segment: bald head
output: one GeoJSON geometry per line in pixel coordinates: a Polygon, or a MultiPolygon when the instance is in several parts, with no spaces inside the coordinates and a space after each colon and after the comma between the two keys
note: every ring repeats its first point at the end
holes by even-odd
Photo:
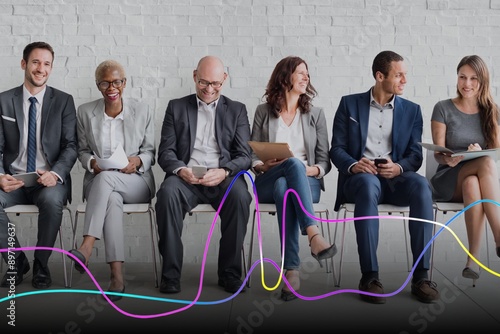
{"type": "Polygon", "coordinates": [[[196,69],[193,72],[193,78],[195,83],[197,96],[204,102],[208,104],[216,100],[220,97],[220,92],[223,84],[227,77],[227,73],[225,72],[223,62],[218,57],[212,56],[206,56],[201,58],[196,69]]]}
{"type": "Polygon", "coordinates": [[[199,60],[196,71],[201,71],[206,68],[211,68],[214,70],[216,69],[222,72],[224,72],[224,67],[223,63],[221,59],[215,56],[209,56],[211,55],[203,57],[199,60]]]}

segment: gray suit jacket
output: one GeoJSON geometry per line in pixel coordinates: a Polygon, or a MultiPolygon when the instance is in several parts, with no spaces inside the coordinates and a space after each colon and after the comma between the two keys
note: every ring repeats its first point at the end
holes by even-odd
{"type": "MultiPolygon", "coordinates": [[[[124,122],[124,133],[125,139],[124,150],[127,156],[138,156],[142,159],[144,173],[141,174],[150,189],[151,198],[153,198],[155,193],[155,182],[153,173],[151,168],[155,162],[156,147],[155,143],[154,116],[148,105],[140,102],[134,99],[123,98],[124,122]]],[[[95,175],[88,170],[89,160],[95,155],[102,158],[102,125],[104,121],[104,99],[100,99],[86,103],[78,107],[77,115],[78,151],[78,158],[86,172],[85,173],[83,184],[83,195],[86,188],[95,175]]]]}
{"type": "MultiPolygon", "coordinates": [[[[326,124],[326,119],[322,108],[312,107],[310,112],[300,114],[304,136],[304,144],[306,148],[307,163],[311,166],[318,165],[324,169],[325,175],[330,171],[332,166],[329,156],[329,149],[328,132],[326,124]]],[[[258,105],[255,114],[252,129],[251,140],[262,142],[276,142],[276,132],[274,131],[278,126],[279,118],[276,118],[272,115],[270,105],[266,103],[258,105]]],[[[320,180],[322,189],[325,190],[324,181],[322,177],[320,180]]],[[[254,162],[259,160],[253,152],[252,161],[254,162]]]]}
{"type": "MultiPolygon", "coordinates": [[[[196,95],[192,94],[179,99],[174,99],[169,102],[164,119],[158,153],[158,163],[166,174],[165,178],[173,175],[173,171],[179,167],[187,166],[194,147],[198,115],[198,109],[196,95]]],[[[250,135],[250,127],[247,112],[245,105],[221,95],[216,108],[215,129],[215,136],[220,149],[219,168],[229,168],[230,175],[234,176],[241,171],[249,169],[251,162],[250,149],[248,142],[250,135]]]]}
{"type": "MultiPolygon", "coordinates": [[[[77,158],[76,119],[75,107],[73,97],[66,93],[48,86],[45,92],[41,114],[41,145],[44,156],[51,170],[59,175],[64,181],[69,202],[71,202],[71,179],[70,172],[77,158]]],[[[0,163],[0,173],[12,174],[11,165],[18,156],[23,133],[24,116],[23,109],[23,85],[1,93],[0,94],[0,152],[1,156],[0,163]]]]}

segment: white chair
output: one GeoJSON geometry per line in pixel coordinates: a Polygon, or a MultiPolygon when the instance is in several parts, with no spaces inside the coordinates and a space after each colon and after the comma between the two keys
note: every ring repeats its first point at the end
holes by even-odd
{"type": "MultiPolygon", "coordinates": [[[[256,222],[257,214],[267,213],[271,215],[275,216],[277,211],[275,204],[265,203],[259,203],[258,206],[259,209],[257,213],[257,208],[254,209],[252,226],[251,227],[251,233],[249,250],[248,261],[248,267],[247,272],[249,272],[252,265],[253,248],[255,227],[256,222]]],[[[329,216],[329,212],[328,208],[325,204],[321,203],[313,203],[314,213],[322,220],[324,216],[328,220],[329,216]]],[[[326,272],[328,273],[332,272],[334,281],[335,283],[335,273],[334,269],[333,258],[329,258],[331,267],[330,267],[328,259],[325,259],[326,272]]],[[[332,243],[330,228],[330,225],[327,221],[327,238],[330,244],[332,243]]],[[[325,236],[324,225],[325,224],[321,223],[321,231],[323,236],[325,236]]],[[[251,287],[250,286],[250,276],[247,282],[247,286],[251,287]]]]}
{"type": "MultiPolygon", "coordinates": [[[[134,204],[123,204],[123,213],[128,215],[135,214],[149,214],[149,220],[151,239],[151,247],[153,267],[155,284],[156,289],[159,285],[159,281],[157,263],[157,257],[156,252],[158,239],[158,235],[156,231],[156,219],[154,207],[151,203],[138,203],[134,204]]],[[[86,208],[86,203],[78,204],[75,214],[75,219],[73,233],[73,247],[77,248],[76,236],[76,232],[78,219],[79,214],[85,214],[86,208]]],[[[71,287],[73,270],[70,270],[70,276],[69,283],[71,287]]]]}
{"type": "MultiPolygon", "coordinates": [[[[205,213],[216,213],[216,210],[209,204],[198,204],[196,207],[191,210],[188,214],[191,216],[194,214],[205,213]]],[[[241,253],[243,262],[243,266],[244,276],[245,278],[247,275],[247,267],[245,261],[245,257],[244,244],[242,247],[241,253]]],[[[220,217],[217,218],[220,220],[220,217]]]]}
{"type": "MultiPolygon", "coordinates": [[[[4,209],[5,213],[10,214],[14,214],[17,216],[23,215],[25,214],[38,215],[39,211],[37,206],[32,204],[32,205],[23,204],[21,205],[15,205],[4,209]]],[[[66,258],[65,254],[61,252],[62,258],[64,279],[65,287],[70,287],[72,283],[68,282],[66,263],[66,258]]],[[[63,212],[66,211],[69,215],[72,231],[75,228],[71,211],[67,206],[63,206],[63,212]]],[[[65,249],[63,241],[63,234],[62,223],[59,229],[60,249],[65,249]]],[[[2,269],[3,261],[0,261],[1,264],[0,269],[2,269]]]]}
{"type": "MultiPolygon", "coordinates": [[[[433,205],[434,207],[434,220],[437,221],[438,212],[444,215],[450,212],[456,213],[461,211],[465,208],[463,202],[446,202],[434,201],[433,205]]],[[[434,157],[434,151],[430,150],[427,150],[426,155],[426,166],[425,175],[429,182],[437,170],[438,164],[434,157]]],[[[487,262],[488,268],[490,265],[490,261],[488,239],[488,234],[487,225],[485,222],[485,234],[486,244],[487,262]]],[[[433,241],[431,253],[431,258],[430,279],[432,280],[433,269],[434,265],[434,244],[436,240],[435,238],[433,241]]],[[[435,235],[438,225],[434,224],[433,235],[435,235]]]]}
{"type": "MultiPolygon", "coordinates": [[[[409,206],[399,206],[388,204],[379,204],[378,209],[379,215],[384,214],[392,215],[393,214],[399,214],[404,217],[409,217],[409,206]]],[[[336,284],[337,287],[340,287],[341,278],[343,261],[345,236],[346,226],[347,221],[342,222],[342,232],[340,250],[339,268],[338,273],[338,278],[336,284]]],[[[343,217],[345,221],[348,213],[353,214],[355,207],[354,203],[343,203],[337,212],[337,220],[339,220],[340,214],[343,210],[343,217]]],[[[410,273],[411,270],[411,264],[410,253],[408,247],[407,218],[403,222],[406,255],[407,261],[407,268],[410,273]]],[[[338,224],[341,222],[338,222],[335,228],[334,241],[336,240],[337,230],[338,224]]]]}

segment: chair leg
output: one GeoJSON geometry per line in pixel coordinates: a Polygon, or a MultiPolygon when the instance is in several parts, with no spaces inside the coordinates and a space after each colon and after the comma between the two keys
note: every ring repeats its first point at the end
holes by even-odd
{"type": "MultiPolygon", "coordinates": [[[[244,278],[246,278],[248,274],[246,261],[246,257],[245,252],[244,245],[242,245],[241,254],[242,259],[242,263],[244,278]]],[[[248,285],[247,283],[247,287],[249,287],[248,285]]]]}
{"type": "MultiPolygon", "coordinates": [[[[341,213],[339,211],[344,210],[344,220],[342,224],[342,233],[341,237],[340,254],[339,265],[338,276],[337,281],[335,285],[340,288],[340,285],[342,273],[343,258],[344,252],[344,246],[346,227],[346,222],[345,220],[347,216],[347,211],[344,207],[344,209],[339,209],[337,213],[337,221],[341,213]]],[[[335,232],[334,241],[336,240],[337,229],[335,232]]]]}
{"type": "MultiPolygon", "coordinates": [[[[71,287],[71,283],[68,279],[67,269],[66,256],[65,254],[61,252],[62,258],[64,277],[65,287],[69,288],[71,287]]],[[[68,216],[70,220],[71,225],[71,229],[74,230],[72,213],[70,209],[66,207],[66,208],[62,209],[68,211],[68,216]]],[[[61,225],[59,230],[60,242],[60,246],[62,250],[66,250],[63,244],[62,230],[62,226],[61,225]]]]}
{"type": "Polygon", "coordinates": [[[250,270],[252,265],[252,257],[254,238],[255,222],[257,213],[257,209],[254,209],[253,220],[251,228],[251,234],[250,241],[248,258],[247,269],[246,271],[248,276],[247,285],[248,288],[250,288],[251,278],[251,274],[250,270]]]}
{"type": "MultiPolygon", "coordinates": [[[[431,280],[432,281],[434,265],[434,255],[435,243],[436,239],[433,239],[433,241],[431,245],[431,250],[430,267],[429,280],[431,280]]],[[[433,230],[432,237],[434,237],[436,233],[436,229],[437,225],[435,224],[433,224],[433,230]]],[[[438,211],[439,210],[435,209],[434,214],[434,221],[437,221],[437,217],[438,211]]]]}
{"type": "MultiPolygon", "coordinates": [[[[327,274],[328,273],[332,273],[332,277],[335,286],[336,280],[336,276],[334,262],[334,257],[333,257],[329,259],[329,265],[327,261],[326,259],[325,261],[327,265],[327,274]],[[328,269],[328,265],[332,269],[328,269]]],[[[327,221],[327,231],[329,244],[332,244],[332,240],[330,222],[328,222],[329,218],[329,212],[327,209],[324,213],[327,221]]],[[[322,218],[322,215],[319,216],[322,218]]],[[[335,242],[334,240],[333,245],[335,242]]]]}
{"type": "MultiPolygon", "coordinates": [[[[323,221],[323,214],[325,214],[325,217],[327,221],[328,219],[328,211],[320,211],[316,213],[319,213],[321,232],[322,236],[328,240],[329,244],[332,244],[331,234],[330,231],[330,227],[328,223],[326,223],[327,225],[327,234],[325,234],[325,230],[323,221]]],[[[332,272],[332,269],[330,269],[330,265],[331,263],[333,268],[333,258],[329,258],[331,259],[325,259],[324,261],[325,263],[326,273],[328,273],[332,272]]]]}
{"type": "MultiPolygon", "coordinates": [[[[321,234],[324,238],[325,236],[325,232],[323,222],[321,221],[323,217],[323,212],[316,212],[319,213],[320,222],[319,223],[321,230],[321,234]]],[[[326,259],[324,260],[326,273],[330,273],[329,264],[329,259],[326,259]]],[[[331,240],[330,243],[331,245],[331,240]]]]}
{"type": "MultiPolygon", "coordinates": [[[[61,252],[62,258],[63,269],[64,281],[65,287],[68,287],[68,282],[67,278],[66,267],[65,254],[61,252]]],[[[63,240],[63,235],[62,226],[60,226],[59,229],[59,234],[60,248],[63,249],[64,249],[63,240]]]]}
{"type": "MultiPolygon", "coordinates": [[[[411,270],[412,265],[411,262],[410,255],[408,247],[408,235],[407,228],[408,230],[407,223],[409,223],[407,219],[404,219],[403,221],[403,225],[405,244],[406,255],[407,263],[407,269],[409,273],[411,270]]],[[[405,213],[402,213],[403,217],[407,218],[406,217],[405,213]]]]}
{"type": "MultiPolygon", "coordinates": [[[[77,236],[76,234],[78,221],[79,213],[77,210],[75,213],[75,216],[73,228],[73,239],[72,244],[74,249],[77,249],[77,236]]],[[[73,286],[72,285],[73,272],[74,264],[73,266],[73,261],[70,262],[69,275],[69,287],[73,286]]]]}
{"type": "Polygon", "coordinates": [[[155,288],[159,288],[159,281],[157,264],[155,236],[157,235],[155,225],[156,225],[154,209],[151,206],[148,210],[148,212],[150,216],[150,224],[151,240],[152,256],[153,268],[154,272],[155,288]]]}

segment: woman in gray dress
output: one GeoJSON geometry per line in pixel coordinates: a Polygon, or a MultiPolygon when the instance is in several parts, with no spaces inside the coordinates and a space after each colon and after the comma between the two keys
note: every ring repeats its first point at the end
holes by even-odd
{"type": "MultiPolygon", "coordinates": [[[[499,109],[490,92],[490,78],[488,69],[484,61],[477,54],[463,57],[457,67],[457,97],[441,101],[435,105],[431,120],[432,137],[435,144],[449,148],[454,151],[477,150],[495,148],[500,148],[499,109]]],[[[436,175],[430,180],[435,200],[441,201],[464,202],[464,207],[479,200],[484,199],[500,202],[500,189],[496,161],[489,156],[485,156],[463,162],[463,156],[453,157],[449,155],[435,152],[434,157],[439,164],[436,175]]],[[[494,203],[482,202],[465,211],[465,221],[470,254],[479,261],[479,254],[482,235],[486,218],[490,225],[494,236],[496,247],[496,253],[500,258],[500,207],[494,203]]],[[[479,265],[469,256],[461,276],[473,280],[473,286],[479,277],[479,265]]]]}

